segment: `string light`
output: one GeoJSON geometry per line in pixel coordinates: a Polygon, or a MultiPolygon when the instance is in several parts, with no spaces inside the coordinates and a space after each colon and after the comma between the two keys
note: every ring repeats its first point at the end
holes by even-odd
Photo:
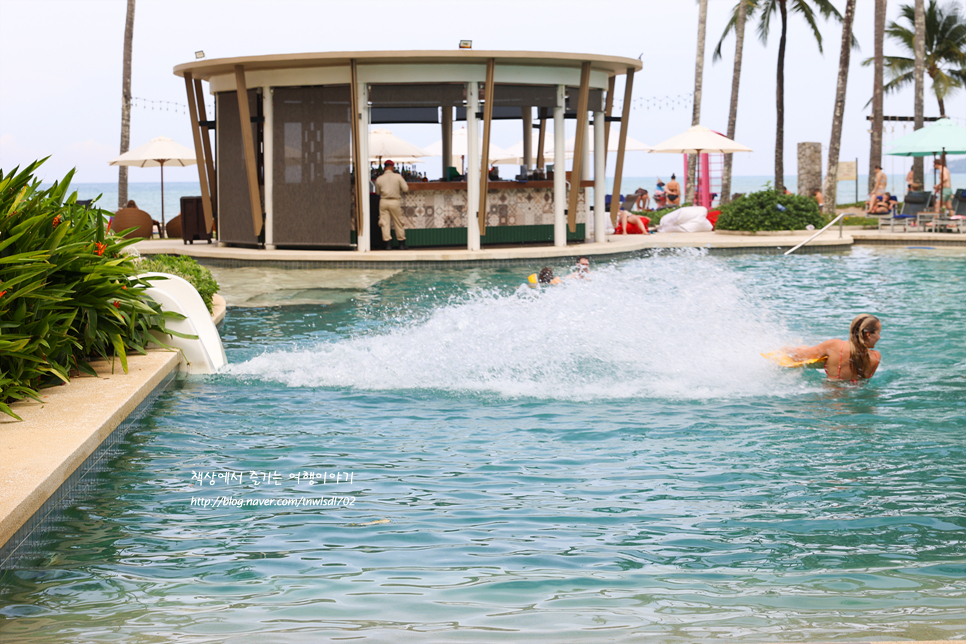
{"type": "MultiPolygon", "coordinates": [[[[653,97],[640,97],[631,99],[631,109],[658,110],[668,109],[673,110],[682,109],[691,110],[693,103],[693,93],[672,95],[653,97]]],[[[615,109],[623,109],[623,100],[615,98],[615,109]]]]}
{"type": "MultiPolygon", "coordinates": [[[[131,96],[131,107],[153,111],[164,111],[187,115],[189,113],[187,104],[170,101],[149,99],[131,96]]],[[[206,115],[214,115],[214,104],[205,103],[206,115]]]]}

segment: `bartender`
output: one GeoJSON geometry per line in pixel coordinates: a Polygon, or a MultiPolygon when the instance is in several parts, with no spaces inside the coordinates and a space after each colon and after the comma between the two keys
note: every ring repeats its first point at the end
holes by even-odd
{"type": "Polygon", "coordinates": [[[400,250],[406,250],[405,227],[400,201],[402,194],[409,191],[408,185],[404,179],[394,171],[394,161],[386,160],[384,164],[384,173],[376,179],[375,184],[380,197],[379,214],[378,222],[381,229],[386,251],[392,249],[391,239],[390,216],[395,229],[400,250]]]}

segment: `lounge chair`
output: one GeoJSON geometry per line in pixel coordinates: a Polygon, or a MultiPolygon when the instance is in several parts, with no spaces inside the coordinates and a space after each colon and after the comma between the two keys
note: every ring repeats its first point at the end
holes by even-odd
{"type": "Polygon", "coordinates": [[[115,232],[119,234],[123,231],[131,228],[135,228],[123,237],[130,239],[138,237],[148,239],[152,238],[155,223],[149,214],[144,211],[137,208],[122,208],[114,215],[111,228],[115,232]]]}
{"type": "Polygon", "coordinates": [[[918,224],[920,213],[928,209],[933,204],[933,193],[929,192],[909,192],[905,197],[902,210],[899,214],[895,214],[894,211],[888,214],[879,216],[878,229],[881,230],[884,223],[888,223],[892,232],[896,223],[902,223],[904,232],[910,223],[918,224]]]}
{"type": "Polygon", "coordinates": [[[954,192],[952,203],[952,210],[948,212],[944,215],[939,212],[935,213],[931,220],[926,221],[924,225],[926,229],[931,228],[934,232],[940,229],[946,229],[957,232],[962,232],[966,227],[966,190],[959,190],[954,192]]]}

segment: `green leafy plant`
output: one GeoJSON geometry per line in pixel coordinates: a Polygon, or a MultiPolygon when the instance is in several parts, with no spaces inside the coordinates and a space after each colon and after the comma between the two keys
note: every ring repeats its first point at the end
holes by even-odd
{"type": "Polygon", "coordinates": [[[137,262],[138,270],[142,272],[158,272],[171,274],[181,277],[191,283],[200,294],[209,312],[213,310],[212,301],[213,295],[219,290],[219,286],[209,270],[205,267],[198,264],[194,258],[186,256],[155,255],[147,257],[143,257],[137,262]]]}
{"type": "Polygon", "coordinates": [[[801,230],[810,225],[820,228],[827,222],[820,212],[817,203],[811,198],[802,196],[779,194],[773,190],[765,190],[748,194],[720,208],[721,212],[716,225],[717,229],[755,232],[762,231],[801,230]]]}
{"type": "Polygon", "coordinates": [[[110,233],[105,211],[76,204],[76,193],[67,194],[73,171],[50,188],[42,189],[33,174],[43,160],[5,174],[0,168],[0,411],[19,419],[7,403],[28,397],[39,400],[37,389],[58,382],[67,382],[73,373],[97,374],[88,361],[98,358],[117,359],[126,373],[128,349],[143,353],[148,342],[157,342],[151,333],[171,333],[164,327],[164,318],[178,315],[162,312],[159,305],[142,292],[148,282],[131,278],[139,272],[132,258],[121,253],[122,249],[138,240],[124,240],[110,233]]]}

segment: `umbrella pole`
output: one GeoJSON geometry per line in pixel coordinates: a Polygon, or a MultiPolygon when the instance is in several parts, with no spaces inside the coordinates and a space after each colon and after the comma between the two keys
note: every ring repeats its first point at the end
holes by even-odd
{"type": "Polygon", "coordinates": [[[159,160],[161,169],[161,205],[162,209],[161,218],[161,226],[159,230],[159,238],[163,238],[164,236],[165,221],[164,210],[164,181],[163,176],[164,160],[159,160]]]}

